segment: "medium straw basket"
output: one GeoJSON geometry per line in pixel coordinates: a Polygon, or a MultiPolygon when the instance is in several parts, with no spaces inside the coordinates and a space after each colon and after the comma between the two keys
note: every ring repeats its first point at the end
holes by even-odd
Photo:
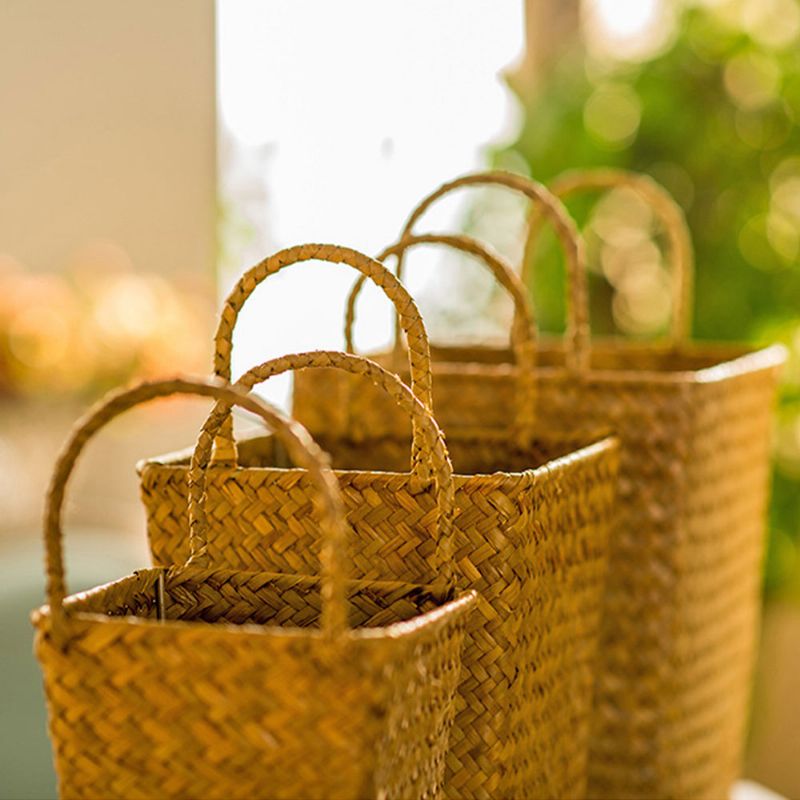
{"type": "MultiPolygon", "coordinates": [[[[557,455],[557,445],[536,440],[526,450],[503,440],[457,441],[451,450],[471,472],[455,474],[453,557],[457,584],[480,590],[477,612],[470,618],[444,790],[453,797],[580,797],[585,788],[587,745],[593,671],[605,569],[608,525],[615,490],[616,444],[608,438],[579,449],[561,441],[562,455],[557,455]],[[475,473],[475,465],[486,465],[487,474],[475,473]],[[491,466],[496,460],[505,465],[503,473],[491,466]]],[[[402,579],[415,574],[426,584],[436,562],[428,529],[435,517],[430,484],[417,473],[400,473],[409,456],[406,437],[356,441],[331,436],[322,438],[345,469],[336,472],[355,535],[352,550],[357,575],[402,579]]],[[[313,539],[299,517],[290,534],[270,528],[268,520],[285,505],[296,511],[304,506],[305,487],[292,472],[268,466],[282,460],[273,439],[255,438],[239,443],[239,467],[209,469],[209,550],[223,558],[271,566],[277,560],[290,561],[298,572],[313,570],[313,539]],[[262,530],[262,549],[252,548],[253,530],[262,530]]],[[[407,387],[373,362],[353,355],[325,351],[284,356],[246,372],[238,384],[247,387],[290,369],[341,369],[368,377],[406,410],[422,417],[426,412],[407,387]]],[[[185,494],[187,457],[175,456],[162,462],[150,460],[142,473],[145,494],[157,491],[177,504],[185,494]]],[[[421,462],[433,469],[430,445],[421,443],[421,462]]],[[[177,542],[163,544],[181,554],[177,542]]]]}
{"type": "MultiPolygon", "coordinates": [[[[466,620],[477,599],[472,591],[452,599],[445,579],[434,585],[345,580],[347,530],[337,485],[323,455],[304,429],[254,397],[220,383],[175,378],[113,393],[79,422],[59,457],[48,494],[45,527],[49,605],[34,613],[37,655],[42,665],[61,797],[70,798],[431,798],[440,794],[466,620]],[[61,514],[66,484],[87,441],[111,419],[139,403],[175,393],[211,396],[219,401],[202,432],[190,471],[187,535],[193,553],[185,565],[145,570],[67,599],[62,558],[61,514]],[[213,440],[232,403],[242,406],[265,420],[299,466],[294,477],[306,483],[314,505],[316,545],[321,542],[321,578],[235,570],[208,562],[205,475],[213,440]]],[[[438,460],[440,494],[447,491],[450,478],[446,459],[438,460]]],[[[293,510],[284,506],[282,517],[271,519],[276,529],[292,528],[293,510]]],[[[443,517],[442,542],[449,538],[443,517]]]]}
{"type": "MultiPolygon", "coordinates": [[[[455,463],[454,561],[459,586],[479,590],[478,612],[471,619],[445,788],[452,797],[579,797],[585,789],[587,741],[595,651],[605,567],[608,528],[615,494],[616,442],[593,434],[575,439],[541,436],[526,444],[506,430],[449,437],[448,446],[455,463]]],[[[355,576],[428,582],[434,578],[432,464],[421,421],[413,426],[412,469],[408,472],[408,433],[368,439],[353,438],[340,432],[348,420],[344,417],[318,433],[318,440],[332,456],[354,535],[351,550],[355,576]]],[[[209,468],[209,551],[217,564],[305,573],[315,570],[313,530],[299,520],[301,509],[307,508],[306,486],[293,472],[282,469],[283,457],[273,437],[240,441],[237,451],[230,440],[217,443],[231,460],[209,468]],[[292,531],[276,530],[269,520],[284,505],[298,512],[292,531]]],[[[381,264],[346,249],[319,245],[277,254],[245,274],[227,301],[217,341],[225,356],[216,363],[222,375],[229,369],[230,337],[239,309],[257,283],[293,258],[326,258],[362,263],[399,301],[408,335],[412,387],[431,386],[427,339],[414,302],[381,264]]],[[[145,461],[140,472],[152,551],[159,564],[180,563],[187,557],[185,539],[172,533],[185,525],[187,453],[145,461]]],[[[327,402],[332,416],[364,391],[347,373],[359,373],[375,382],[390,401],[404,407],[406,421],[415,407],[425,408],[396,378],[365,359],[338,353],[311,353],[276,359],[250,371],[240,380],[245,387],[290,368],[317,371],[343,379],[328,383],[327,402]]]]}
{"type": "MultiPolygon", "coordinates": [[[[758,620],[760,577],[768,483],[770,421],[784,349],[688,342],[692,299],[692,247],[681,211],[663,189],[646,177],[614,170],[567,174],[552,185],[559,197],[584,188],[630,187],[651,204],[664,225],[673,263],[673,315],[669,342],[648,344],[590,339],[583,249],[574,229],[541,203],[531,227],[530,248],[542,214],[575,239],[566,249],[569,294],[566,342],[540,342],[535,373],[537,418],[543,430],[568,428],[575,434],[607,424],[621,439],[619,520],[612,537],[590,761],[589,795],[598,798],[723,798],[739,773],[758,620]]],[[[486,347],[433,348],[435,405],[442,428],[477,425],[503,428],[517,386],[509,376],[486,377],[484,371],[513,361],[512,350],[486,347]]],[[[541,189],[525,178],[504,173],[482,173],[456,179],[427,196],[411,214],[402,234],[405,240],[426,209],[440,197],[462,186],[506,185],[534,200],[541,189]]],[[[372,406],[385,434],[405,423],[372,406]]]]}

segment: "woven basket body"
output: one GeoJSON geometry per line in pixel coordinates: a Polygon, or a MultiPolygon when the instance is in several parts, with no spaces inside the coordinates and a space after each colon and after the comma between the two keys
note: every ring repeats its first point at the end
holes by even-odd
{"type": "MultiPolygon", "coordinates": [[[[455,725],[451,735],[445,791],[452,797],[578,798],[585,792],[587,745],[595,651],[606,562],[607,536],[615,491],[616,445],[612,439],[539,439],[522,449],[505,433],[447,437],[455,469],[454,560],[465,586],[479,590],[478,609],[468,623],[455,725]]],[[[331,454],[354,536],[350,551],[355,576],[427,583],[434,577],[432,531],[436,509],[433,493],[408,471],[409,439],[407,432],[361,441],[332,433],[326,424],[317,441],[331,454]]],[[[213,467],[208,470],[209,554],[214,564],[304,573],[315,570],[315,541],[307,496],[308,482],[300,472],[280,468],[284,459],[273,438],[263,437],[240,441],[238,467],[213,467]],[[291,531],[274,523],[291,508],[291,531]]],[[[186,454],[149,460],[140,467],[142,496],[147,509],[150,544],[156,563],[179,563],[185,556],[186,454]]],[[[284,358],[282,369],[300,366],[303,357],[284,358]]],[[[338,368],[347,359],[365,361],[339,354],[328,354],[338,368]]],[[[361,379],[359,389],[372,396],[361,379]]],[[[329,373],[349,377],[337,369],[329,373]]]]}
{"type": "MultiPolygon", "coordinates": [[[[610,798],[722,798],[739,775],[756,638],[768,484],[771,415],[783,350],[777,347],[755,352],[727,346],[688,346],[678,353],[665,348],[596,342],[592,347],[592,369],[580,379],[565,369],[563,347],[543,344],[539,352],[537,412],[543,431],[568,430],[573,436],[605,424],[621,438],[619,517],[611,538],[609,578],[601,643],[590,769],[590,796],[610,798]]],[[[501,348],[433,348],[434,408],[454,452],[458,439],[490,426],[505,430],[516,387],[510,352],[501,348]]],[[[376,392],[342,384],[346,377],[332,371],[314,376],[299,375],[295,381],[294,412],[311,430],[329,429],[332,423],[354,435],[395,435],[409,426],[376,392]],[[346,397],[350,404],[335,411],[319,400],[327,395],[346,397]]]]}
{"type": "Polygon", "coordinates": [[[317,581],[271,574],[186,567],[168,571],[165,583],[166,623],[155,622],[156,579],[162,570],[148,570],[68,600],[71,622],[69,650],[51,641],[48,613],[38,616],[36,653],[43,667],[61,798],[247,798],[417,798],[438,796],[442,784],[448,731],[452,720],[452,700],[458,681],[464,617],[469,598],[444,606],[445,598],[415,585],[350,584],[351,631],[344,641],[328,643],[319,634],[320,591],[317,581]]]}
{"type": "MultiPolygon", "coordinates": [[[[448,432],[449,448],[455,460],[453,538],[448,547],[462,586],[480,590],[479,610],[471,617],[445,789],[451,797],[571,798],[584,794],[593,666],[607,553],[607,536],[615,491],[616,441],[596,435],[532,441],[524,413],[501,431],[486,429],[460,439],[448,432]]],[[[225,301],[215,340],[215,372],[229,379],[233,329],[243,304],[263,280],[289,265],[312,259],[348,265],[376,283],[395,305],[408,349],[408,387],[370,362],[340,353],[310,353],[276,359],[249,371],[237,383],[248,388],[278,372],[308,368],[308,375],[325,374],[328,365],[343,379],[339,386],[355,393],[368,388],[364,375],[380,387],[380,396],[412,422],[411,473],[408,469],[409,437],[401,434],[364,442],[339,434],[334,415],[350,402],[335,391],[323,398],[327,419],[317,428],[323,446],[333,457],[353,535],[351,554],[355,576],[427,583],[439,577],[443,560],[436,544],[437,506],[431,481],[434,459],[420,432],[431,425],[442,435],[430,416],[431,377],[428,338],[416,304],[396,278],[379,262],[346,248],[329,245],[304,245],[276,253],[245,273],[225,301]]],[[[209,535],[206,547],[213,564],[305,574],[316,571],[316,546],[306,478],[286,467],[284,456],[271,438],[244,441],[237,450],[229,427],[217,438],[217,465],[208,471],[209,535]],[[276,525],[282,516],[291,516],[291,526],[276,525]]],[[[182,563],[186,556],[186,455],[149,460],[141,468],[142,497],[147,508],[149,539],[155,564],[182,563]]],[[[524,290],[511,270],[489,258],[487,264],[521,304],[522,321],[529,322],[524,290]]],[[[531,324],[515,326],[514,349],[523,358],[530,354],[531,324]]],[[[528,405],[519,401],[532,384],[521,369],[516,407],[526,412],[528,405]]]]}
{"type": "MultiPolygon", "coordinates": [[[[589,769],[589,796],[600,798],[658,798],[718,800],[729,795],[732,782],[739,776],[759,609],[759,590],[767,499],[771,416],[783,350],[689,344],[692,317],[693,263],[691,240],[683,213],[666,191],[646,176],[610,169],[563,173],[547,188],[519,176],[500,172],[470,174],[445,184],[422,199],[406,220],[399,244],[407,242],[416,223],[433,203],[456,188],[501,185],[528,198],[531,208],[523,275],[528,286],[537,236],[544,219],[552,225],[566,257],[567,321],[564,344],[537,344],[532,413],[543,430],[567,430],[574,434],[606,424],[621,440],[619,520],[612,534],[589,769]],[[671,270],[671,316],[667,345],[648,345],[592,340],[590,332],[585,258],[581,237],[559,200],[580,191],[611,189],[635,192],[658,220],[671,270]]],[[[512,362],[520,357],[505,348],[433,348],[434,409],[447,436],[492,427],[505,430],[518,390],[512,362]]],[[[335,413],[336,425],[353,436],[400,430],[402,418],[389,419],[376,396],[355,396],[349,386],[334,390],[349,404],[335,413]]],[[[296,382],[294,411],[315,430],[332,416],[314,394],[332,389],[342,378],[328,375],[329,387],[296,382]]],[[[360,280],[348,304],[346,338],[351,344],[354,303],[360,280]]],[[[393,354],[377,360],[400,367],[401,339],[398,334],[393,354]]],[[[396,246],[398,270],[402,274],[402,247],[396,246]]]]}
{"type": "MultiPolygon", "coordinates": [[[[467,615],[477,601],[472,591],[456,596],[447,586],[344,580],[343,542],[347,533],[338,489],[320,451],[301,428],[242,391],[218,383],[178,380],[139,386],[112,396],[77,427],[59,459],[50,492],[46,517],[49,604],[34,613],[36,652],[42,665],[61,797],[74,798],[432,798],[441,794],[467,615]],[[146,570],[74,597],[65,598],[60,516],[66,482],[84,443],[109,419],[139,402],[177,392],[209,395],[242,405],[267,420],[303,470],[313,502],[314,529],[322,576],[315,578],[207,566],[205,469],[219,424],[204,428],[192,470],[184,539],[190,541],[190,558],[184,566],[146,570]]],[[[290,530],[295,523],[286,506],[272,525],[290,530]]]]}

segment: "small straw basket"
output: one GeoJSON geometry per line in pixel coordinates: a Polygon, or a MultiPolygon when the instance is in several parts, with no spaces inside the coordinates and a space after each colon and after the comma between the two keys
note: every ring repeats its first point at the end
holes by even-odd
{"type": "MultiPolygon", "coordinates": [[[[303,428],[255,397],[219,382],[178,379],[144,384],[111,394],[76,425],[58,460],[48,494],[45,521],[48,605],[34,613],[37,656],[42,664],[60,793],[63,798],[434,798],[440,795],[467,617],[477,601],[474,591],[453,596],[445,565],[436,585],[347,580],[346,542],[349,536],[337,483],[323,455],[303,428]],[[189,474],[188,538],[192,555],[183,566],[148,569],[81,594],[66,598],[62,552],[61,513],[67,481],[88,439],[114,417],[137,404],[171,394],[198,394],[219,400],[201,434],[189,474]],[[206,470],[214,437],[233,403],[262,417],[300,468],[293,475],[309,487],[322,578],[232,569],[209,561],[206,525],[206,470]]],[[[447,459],[440,459],[436,496],[451,490],[447,459]]],[[[441,539],[429,543],[438,554],[449,539],[449,517],[442,515],[441,539]]],[[[273,526],[292,528],[293,512],[287,506],[273,526]]]]}

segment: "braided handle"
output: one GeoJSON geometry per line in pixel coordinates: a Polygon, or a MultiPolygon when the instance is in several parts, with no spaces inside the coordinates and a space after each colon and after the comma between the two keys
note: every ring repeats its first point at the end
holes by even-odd
{"type": "MultiPolygon", "coordinates": [[[[400,237],[401,241],[410,234],[416,222],[435,201],[461,187],[472,186],[503,186],[524,195],[538,207],[553,226],[565,254],[568,290],[566,339],[567,343],[567,367],[573,372],[584,373],[589,369],[590,343],[587,280],[583,240],[572,219],[559,199],[543,185],[535,180],[511,173],[500,171],[488,171],[465,175],[444,184],[424,198],[412,211],[404,226],[400,237]]],[[[402,257],[398,257],[397,278],[402,278],[402,257]]]]}
{"type": "MultiPolygon", "coordinates": [[[[536,360],[536,328],[533,309],[522,281],[505,259],[486,245],[471,237],[460,234],[425,234],[409,236],[383,250],[377,257],[380,262],[393,255],[400,257],[410,248],[424,244],[441,244],[477,257],[488,267],[497,281],[511,296],[515,308],[514,322],[511,332],[511,340],[516,362],[518,366],[515,429],[524,446],[532,440],[535,417],[535,387],[534,372],[536,360]]],[[[365,280],[361,275],[355,283],[348,298],[345,322],[345,339],[348,352],[354,352],[353,333],[356,300],[365,280]]]]}
{"type": "MultiPolygon", "coordinates": [[[[57,460],[47,494],[44,520],[46,591],[54,626],[63,624],[65,614],[63,603],[66,593],[63,550],[62,512],[66,488],[76,462],[90,438],[114,418],[136,406],[155,399],[178,394],[212,397],[219,400],[212,417],[216,423],[235,404],[259,416],[283,443],[294,462],[307,471],[317,488],[314,500],[320,520],[324,546],[322,552],[323,630],[334,637],[346,628],[347,604],[344,583],[344,549],[347,529],[338,484],[328,465],[328,459],[303,427],[254,395],[249,395],[242,389],[214,380],[177,378],[168,380],[141,383],[131,388],[114,391],[99,402],[75,425],[57,460]]],[[[196,556],[201,559],[207,523],[205,513],[205,474],[211,452],[214,433],[204,427],[194,454],[189,475],[189,511],[192,554],[188,563],[196,556]]]]}
{"type": "MultiPolygon", "coordinates": [[[[442,432],[430,412],[413,392],[394,374],[366,358],[337,351],[312,351],[275,358],[249,370],[237,381],[237,386],[248,390],[271,377],[285,372],[311,368],[336,369],[366,377],[392,398],[399,407],[409,414],[423,435],[425,446],[425,456],[433,478],[433,484],[439,515],[439,532],[436,551],[435,568],[440,579],[448,588],[453,585],[454,575],[453,561],[455,552],[453,541],[454,489],[452,477],[453,469],[442,432]]],[[[203,428],[213,436],[217,423],[209,423],[203,428]]]]}
{"type": "MultiPolygon", "coordinates": [[[[601,168],[586,170],[571,170],[563,173],[551,183],[550,189],[560,200],[581,191],[600,190],[624,187],[631,188],[647,202],[659,218],[667,234],[668,252],[672,262],[672,315],[670,327],[670,339],[675,346],[690,338],[692,318],[694,283],[694,261],[691,235],[682,209],[669,192],[649,176],[620,169],[601,168]]],[[[529,225],[523,264],[523,280],[527,281],[533,254],[543,222],[541,216],[533,209],[529,218],[529,225]]]]}
{"type": "MultiPolygon", "coordinates": [[[[393,303],[397,311],[399,323],[407,338],[411,388],[427,409],[432,409],[430,353],[427,334],[419,311],[415,303],[398,279],[376,260],[349,248],[323,244],[306,244],[279,251],[248,270],[240,279],[225,301],[215,338],[214,372],[224,380],[231,380],[231,362],[232,334],[241,308],[257,286],[268,277],[291,265],[306,261],[315,260],[351,266],[376,283],[393,303]]],[[[236,451],[233,436],[232,421],[229,416],[223,423],[217,440],[216,461],[236,462],[236,451]]],[[[422,444],[415,430],[414,441],[415,451],[422,444]]]]}

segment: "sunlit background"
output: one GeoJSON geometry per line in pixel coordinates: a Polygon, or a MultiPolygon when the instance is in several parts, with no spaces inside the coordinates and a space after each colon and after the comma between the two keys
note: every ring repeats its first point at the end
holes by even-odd
{"type": "MultiPolygon", "coordinates": [[[[503,79],[503,70],[520,58],[524,47],[524,8],[520,3],[446,2],[367,3],[360,0],[313,4],[314,25],[307,25],[310,4],[249,2],[219,3],[217,22],[221,197],[223,213],[220,289],[224,294],[246,266],[277,249],[306,241],[341,243],[374,254],[397,238],[404,216],[427,191],[451,177],[484,165],[487,144],[512,141],[521,121],[520,106],[503,79]]],[[[343,301],[357,273],[324,265],[307,265],[275,278],[255,294],[240,318],[234,357],[234,373],[286,351],[343,346],[343,301]]],[[[391,308],[376,288],[359,307],[358,344],[369,349],[389,342],[391,308]]],[[[414,294],[428,294],[443,280],[433,252],[419,257],[420,267],[411,271],[409,287],[414,294]]],[[[439,207],[432,223],[441,229],[454,228],[469,196],[439,207]]],[[[261,389],[271,399],[286,402],[289,376],[261,389]]]]}
{"type": "MultiPolygon", "coordinates": [[[[7,574],[0,584],[5,694],[0,702],[0,798],[54,797],[43,705],[25,615],[41,598],[39,519],[43,491],[58,444],[81,409],[106,389],[137,376],[210,369],[215,310],[243,270],[278,248],[309,241],[336,242],[374,254],[395,239],[415,202],[446,179],[490,165],[549,180],[566,168],[608,165],[648,172],[670,190],[684,209],[693,233],[698,266],[694,331],[697,338],[785,343],[790,349],[775,437],[774,496],[766,571],[764,632],[747,767],[748,776],[790,797],[800,795],[800,771],[796,763],[800,686],[800,44],[799,0],[533,0],[497,3],[474,0],[409,0],[399,3],[226,0],[174,0],[169,6],[77,0],[64,10],[55,0],[4,0],[0,14],[0,197],[0,554],[7,574]]],[[[79,472],[69,513],[72,573],[77,587],[104,582],[145,563],[144,524],[132,468],[137,458],[189,445],[206,408],[167,403],[111,428],[79,472]]],[[[672,311],[662,231],[651,209],[627,189],[568,203],[584,228],[590,262],[593,328],[596,333],[651,338],[664,334],[672,311]]],[[[256,291],[239,319],[234,344],[233,373],[285,352],[343,345],[344,302],[356,274],[344,267],[304,264],[272,278],[256,291]]],[[[434,339],[496,340],[507,335],[512,309],[484,269],[432,247],[410,256],[407,286],[418,299],[434,339]]],[[[519,263],[523,256],[526,207],[509,193],[484,190],[456,194],[423,218],[419,230],[470,230],[519,263]]],[[[555,245],[546,235],[537,253],[531,288],[542,328],[557,334],[563,327],[563,272],[555,245]]],[[[391,310],[381,291],[367,288],[357,306],[356,345],[363,351],[384,347],[391,339],[391,310]]],[[[290,381],[279,377],[259,390],[286,406],[290,381]]]]}

